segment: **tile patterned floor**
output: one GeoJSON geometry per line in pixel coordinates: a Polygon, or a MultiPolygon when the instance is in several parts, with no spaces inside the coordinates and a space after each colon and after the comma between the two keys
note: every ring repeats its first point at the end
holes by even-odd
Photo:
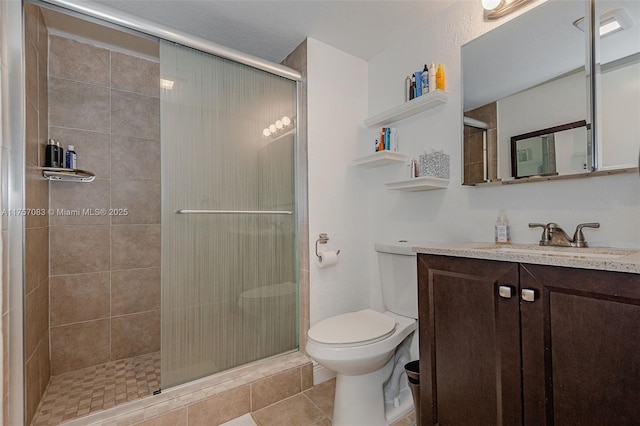
{"type": "MultiPolygon", "coordinates": [[[[294,396],[257,411],[250,413],[257,426],[279,426],[284,425],[307,426],[332,426],[333,406],[335,391],[335,378],[294,396]]],[[[395,422],[392,426],[415,426],[415,415],[413,411],[404,417],[395,422]]],[[[249,426],[253,423],[245,423],[249,426]]]]}
{"type": "MultiPolygon", "coordinates": [[[[148,395],[160,387],[160,353],[154,353],[133,358],[116,361],[53,377],[41,402],[31,426],[55,426],[65,421],[78,418],[97,411],[107,409],[119,404],[148,395]]],[[[333,404],[335,392],[335,378],[286,399],[226,423],[225,426],[280,426],[284,425],[307,426],[332,426],[333,404]]],[[[391,426],[416,426],[414,412],[397,421],[391,426]]]]}
{"type": "Polygon", "coordinates": [[[52,377],[32,422],[32,426],[50,426],[57,425],[64,421],[77,418],[97,411],[107,409],[119,404],[152,394],[160,385],[160,352],[115,361],[52,377]]]}

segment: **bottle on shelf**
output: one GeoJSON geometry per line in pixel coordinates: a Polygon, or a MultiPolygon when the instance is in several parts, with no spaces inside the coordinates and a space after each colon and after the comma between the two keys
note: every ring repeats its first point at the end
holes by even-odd
{"type": "Polygon", "coordinates": [[[69,169],[76,169],[77,167],[77,156],[73,145],[68,145],[68,147],[65,158],[65,167],[69,169]]]}
{"type": "Polygon", "coordinates": [[[405,102],[409,101],[411,98],[410,94],[411,86],[411,77],[409,76],[408,75],[405,79],[405,102]]]}
{"type": "Polygon", "coordinates": [[[425,63],[422,73],[422,93],[425,94],[429,92],[430,91],[429,86],[429,71],[427,66],[425,63]]]}
{"type": "Polygon", "coordinates": [[[436,90],[437,89],[436,84],[436,69],[435,64],[433,61],[429,70],[429,80],[430,84],[429,87],[429,91],[432,92],[436,90]]]}
{"type": "Polygon", "coordinates": [[[56,141],[56,147],[58,163],[58,167],[63,168],[65,167],[65,162],[64,151],[62,147],[61,146],[59,141],[56,141]]]}
{"type": "Polygon", "coordinates": [[[45,167],[56,167],[54,168],[60,167],[58,156],[58,152],[56,143],[54,139],[49,139],[46,147],[45,158],[45,167]]]}
{"type": "Polygon", "coordinates": [[[442,66],[442,64],[438,64],[438,67],[436,73],[436,89],[444,91],[445,89],[445,75],[444,70],[442,66]]]}
{"type": "Polygon", "coordinates": [[[416,82],[415,74],[413,74],[411,78],[410,88],[409,93],[409,99],[411,100],[415,98],[416,82]]]}
{"type": "Polygon", "coordinates": [[[397,129],[396,127],[392,127],[391,129],[390,127],[390,149],[393,151],[397,152],[399,147],[398,144],[398,140],[397,129]]]}
{"type": "Polygon", "coordinates": [[[388,128],[383,128],[385,135],[385,150],[391,150],[391,128],[387,127],[388,128]]]}

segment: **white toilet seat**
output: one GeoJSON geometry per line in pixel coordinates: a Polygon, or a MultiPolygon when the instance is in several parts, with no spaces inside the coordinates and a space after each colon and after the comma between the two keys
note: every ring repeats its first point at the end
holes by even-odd
{"type": "Polygon", "coordinates": [[[346,347],[359,346],[374,343],[383,340],[395,332],[397,322],[393,318],[370,309],[363,310],[339,315],[324,320],[314,325],[308,332],[308,338],[322,345],[328,345],[338,347],[346,347]]]}

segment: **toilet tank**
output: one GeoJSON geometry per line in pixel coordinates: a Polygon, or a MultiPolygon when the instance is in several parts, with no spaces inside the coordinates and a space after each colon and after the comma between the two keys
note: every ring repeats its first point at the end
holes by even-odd
{"type": "Polygon", "coordinates": [[[385,309],[400,315],[418,319],[418,307],[417,296],[418,292],[417,281],[417,254],[411,250],[412,243],[401,241],[403,242],[375,243],[375,248],[377,252],[380,282],[385,309]]]}

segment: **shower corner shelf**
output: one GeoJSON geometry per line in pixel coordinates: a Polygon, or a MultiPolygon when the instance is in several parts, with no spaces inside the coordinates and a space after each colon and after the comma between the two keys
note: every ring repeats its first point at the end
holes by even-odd
{"type": "Polygon", "coordinates": [[[51,181],[85,182],[92,182],[95,178],[95,174],[90,172],[78,169],[59,168],[49,167],[42,168],[42,173],[45,179],[51,181]]]}
{"type": "Polygon", "coordinates": [[[384,150],[353,160],[354,165],[363,168],[371,168],[387,166],[387,165],[403,163],[407,161],[407,156],[403,154],[397,152],[386,150],[384,150]]]}

